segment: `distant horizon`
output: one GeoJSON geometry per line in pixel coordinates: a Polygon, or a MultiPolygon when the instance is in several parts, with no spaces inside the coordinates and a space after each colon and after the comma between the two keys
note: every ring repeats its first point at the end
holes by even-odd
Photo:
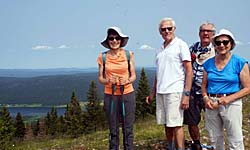
{"type": "Polygon", "coordinates": [[[0,68],[0,70],[42,70],[57,69],[93,69],[98,67],[82,67],[84,68],[78,67],[57,67],[51,68],[47,67],[49,68],[0,68]]]}
{"type": "MultiPolygon", "coordinates": [[[[90,68],[45,68],[27,69],[0,69],[0,77],[15,77],[19,78],[36,77],[42,76],[59,75],[67,75],[76,74],[89,73],[93,73],[98,74],[98,68],[92,67],[88,67],[90,68]]],[[[140,70],[143,68],[145,68],[145,70],[153,70],[156,68],[154,67],[139,67],[139,66],[134,69],[139,70],[140,70]]]]}
{"type": "MultiPolygon", "coordinates": [[[[56,67],[54,68],[0,68],[0,70],[55,70],[59,69],[57,70],[62,69],[98,69],[98,67],[56,67]]],[[[145,66],[147,67],[143,66],[137,66],[134,68],[155,68],[155,66],[145,66]]]]}

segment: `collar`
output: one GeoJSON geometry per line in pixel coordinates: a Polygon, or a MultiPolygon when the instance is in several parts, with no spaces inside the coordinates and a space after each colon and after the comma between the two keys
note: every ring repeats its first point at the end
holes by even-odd
{"type": "Polygon", "coordinates": [[[204,47],[201,47],[201,42],[199,42],[198,45],[197,50],[200,52],[205,52],[212,51],[210,50],[214,47],[213,46],[211,42],[208,46],[204,47]]]}
{"type": "Polygon", "coordinates": [[[178,38],[175,36],[173,40],[168,44],[166,48],[164,48],[164,42],[162,43],[161,48],[163,50],[172,45],[176,42],[178,38]]]}

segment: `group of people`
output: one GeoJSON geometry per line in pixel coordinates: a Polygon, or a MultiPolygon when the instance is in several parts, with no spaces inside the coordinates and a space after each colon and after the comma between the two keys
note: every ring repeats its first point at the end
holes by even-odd
{"type": "MultiPolygon", "coordinates": [[[[192,148],[195,150],[201,150],[200,135],[198,126],[201,119],[201,111],[205,110],[205,125],[210,139],[211,145],[216,150],[224,150],[224,128],[226,133],[227,146],[229,150],[244,150],[242,130],[242,102],[241,98],[250,93],[250,80],[248,62],[244,59],[232,53],[236,43],[233,35],[229,30],[221,29],[216,35],[216,32],[214,24],[206,22],[199,27],[199,33],[200,41],[195,43],[190,47],[181,39],[175,36],[176,26],[175,21],[171,18],[164,18],[160,21],[159,28],[159,32],[163,39],[163,42],[160,48],[156,50],[155,58],[156,66],[156,77],[155,75],[152,91],[148,97],[146,97],[146,101],[149,105],[156,95],[156,114],[157,124],[163,124],[165,128],[165,132],[168,143],[168,150],[184,150],[184,133],[183,124],[188,125],[189,134],[193,141],[192,148]]],[[[108,120],[110,133],[109,136],[109,150],[119,150],[119,124],[122,123],[123,143],[124,149],[129,150],[133,150],[133,125],[135,118],[135,92],[132,84],[136,79],[134,59],[134,53],[124,49],[128,41],[129,37],[122,33],[121,29],[117,27],[109,27],[107,30],[107,36],[101,43],[108,51],[100,53],[97,60],[99,67],[99,82],[104,85],[104,109],[108,120]]]]}

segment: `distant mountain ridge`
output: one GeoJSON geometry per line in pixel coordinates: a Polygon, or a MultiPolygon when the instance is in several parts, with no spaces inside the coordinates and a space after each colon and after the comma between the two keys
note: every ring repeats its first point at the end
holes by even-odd
{"type": "Polygon", "coordinates": [[[80,73],[85,73],[96,72],[99,70],[96,68],[56,68],[52,69],[0,69],[0,77],[34,77],[41,76],[58,75],[64,75],[80,73]]]}
{"type": "MultiPolygon", "coordinates": [[[[69,103],[71,95],[74,90],[79,101],[86,101],[87,94],[89,87],[89,85],[92,80],[96,82],[98,89],[99,94],[102,98],[103,94],[103,87],[98,81],[98,75],[97,70],[92,70],[81,73],[74,73],[74,71],[78,71],[77,69],[73,71],[68,72],[72,74],[65,74],[67,71],[58,69],[60,70],[49,70],[51,75],[43,75],[49,73],[45,73],[40,70],[35,72],[37,73],[32,73],[32,70],[27,70],[28,73],[24,73],[27,71],[22,69],[19,77],[0,77],[0,104],[31,104],[54,105],[60,105],[69,103]],[[32,76],[27,78],[27,75],[32,76]]],[[[148,77],[151,86],[152,84],[153,78],[155,74],[155,70],[152,68],[145,68],[145,71],[148,77]]],[[[137,79],[134,85],[136,89],[137,83],[140,77],[141,68],[136,68],[137,75],[137,79]]]]}

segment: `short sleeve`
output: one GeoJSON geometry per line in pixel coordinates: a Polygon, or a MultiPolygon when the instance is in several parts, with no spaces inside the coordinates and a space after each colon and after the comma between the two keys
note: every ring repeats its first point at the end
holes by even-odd
{"type": "Polygon", "coordinates": [[[101,53],[98,55],[97,62],[100,66],[101,65],[103,64],[102,59],[102,53],[101,53]]]}
{"type": "Polygon", "coordinates": [[[240,73],[242,70],[245,64],[248,63],[247,60],[246,60],[243,58],[236,55],[234,55],[237,61],[237,64],[238,68],[237,66],[238,70],[237,72],[240,73]]]}
{"type": "Polygon", "coordinates": [[[179,51],[181,51],[181,55],[182,61],[191,61],[191,57],[189,48],[186,42],[182,41],[181,40],[180,45],[181,50],[179,51]]]}

